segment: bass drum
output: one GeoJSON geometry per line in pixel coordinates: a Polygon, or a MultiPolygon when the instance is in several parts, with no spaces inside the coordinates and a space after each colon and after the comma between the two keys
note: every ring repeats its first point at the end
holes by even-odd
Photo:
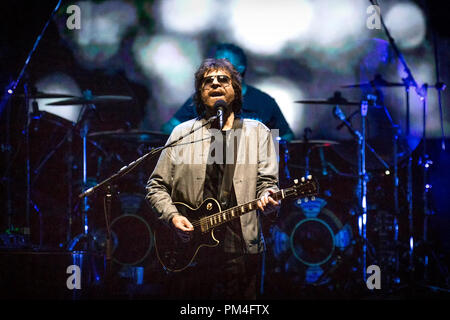
{"type": "MultiPolygon", "coordinates": [[[[112,260],[116,263],[123,266],[141,266],[146,263],[153,248],[153,234],[152,221],[148,211],[144,195],[136,193],[120,193],[113,201],[113,209],[111,213],[111,218],[110,226],[112,242],[112,260]]],[[[106,227],[104,223],[97,223],[97,227],[94,232],[94,247],[97,251],[106,252],[106,227]]]]}
{"type": "Polygon", "coordinates": [[[317,198],[306,202],[299,200],[294,201],[280,221],[272,230],[273,255],[280,262],[282,270],[296,286],[319,285],[329,283],[336,275],[336,270],[343,268],[343,263],[352,256],[355,236],[354,219],[349,208],[330,198],[317,198]]]}

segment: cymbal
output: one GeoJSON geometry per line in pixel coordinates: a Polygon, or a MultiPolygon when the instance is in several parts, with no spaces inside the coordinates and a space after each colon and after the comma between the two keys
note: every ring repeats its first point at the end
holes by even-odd
{"type": "Polygon", "coordinates": [[[355,102],[349,101],[346,99],[342,97],[341,93],[338,91],[334,93],[333,97],[329,98],[326,100],[302,100],[294,101],[295,103],[312,104],[316,104],[337,105],[361,105],[361,102],[355,102]]]}
{"type": "Polygon", "coordinates": [[[108,95],[104,95],[102,96],[79,97],[78,97],[62,100],[51,103],[45,104],[48,105],[56,106],[75,105],[85,105],[90,104],[109,103],[122,102],[131,101],[133,97],[126,96],[108,95]]]}
{"type": "MultiPolygon", "coordinates": [[[[29,98],[32,99],[44,99],[49,98],[47,99],[58,98],[74,98],[77,96],[67,94],[55,93],[48,93],[37,91],[38,92],[31,93],[29,94],[29,98]]],[[[21,97],[22,98],[26,96],[23,94],[19,94],[15,96],[17,97],[21,97]]]]}
{"type": "Polygon", "coordinates": [[[116,130],[114,131],[106,131],[94,132],[87,135],[94,139],[96,138],[104,138],[108,139],[108,138],[128,141],[135,142],[151,142],[157,140],[168,140],[169,135],[161,132],[153,131],[129,130],[130,131],[116,130]]]}
{"type": "Polygon", "coordinates": [[[289,142],[289,145],[312,145],[316,147],[328,147],[330,146],[339,144],[339,142],[330,140],[306,140],[308,141],[302,140],[293,140],[289,142]]]}
{"type": "Polygon", "coordinates": [[[382,75],[377,74],[374,79],[374,80],[368,82],[341,86],[343,88],[351,88],[370,87],[403,87],[407,86],[403,83],[395,83],[387,81],[380,76],[382,75]]]}

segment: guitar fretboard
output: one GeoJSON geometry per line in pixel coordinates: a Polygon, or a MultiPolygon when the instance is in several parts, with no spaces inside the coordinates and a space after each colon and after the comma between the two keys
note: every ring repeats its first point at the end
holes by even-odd
{"type": "MultiPolygon", "coordinates": [[[[202,232],[205,232],[213,228],[223,224],[232,220],[239,217],[244,214],[257,209],[257,202],[261,199],[256,199],[247,203],[230,208],[206,217],[204,217],[199,220],[202,232]]],[[[289,196],[295,192],[288,189],[284,189],[274,193],[270,195],[275,201],[279,201],[289,196]]]]}

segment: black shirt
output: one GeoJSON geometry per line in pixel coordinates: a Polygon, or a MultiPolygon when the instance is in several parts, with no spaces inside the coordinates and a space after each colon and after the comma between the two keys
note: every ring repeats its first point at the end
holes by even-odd
{"type": "MultiPolygon", "coordinates": [[[[221,131],[223,140],[223,157],[216,157],[214,143],[215,136],[213,134],[208,159],[208,163],[206,169],[206,173],[204,186],[203,199],[212,198],[216,199],[220,204],[222,211],[237,205],[234,189],[231,183],[231,189],[227,196],[223,196],[221,191],[224,174],[226,172],[231,173],[224,168],[233,164],[226,163],[226,153],[228,148],[233,146],[227,138],[227,131],[221,131]],[[216,158],[216,161],[212,163],[212,158],[216,158]]],[[[215,229],[214,234],[215,236],[223,247],[224,252],[233,253],[244,253],[244,247],[240,219],[235,219],[215,229]]]]}

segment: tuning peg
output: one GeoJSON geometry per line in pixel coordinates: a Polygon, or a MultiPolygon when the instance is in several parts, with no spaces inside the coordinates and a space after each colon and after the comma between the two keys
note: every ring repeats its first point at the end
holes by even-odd
{"type": "Polygon", "coordinates": [[[313,179],[312,178],[312,175],[308,175],[307,178],[309,180],[313,179]]]}
{"type": "Polygon", "coordinates": [[[294,179],[294,184],[298,184],[298,179],[294,179]]]}
{"type": "Polygon", "coordinates": [[[305,203],[308,202],[308,198],[304,198],[304,200],[303,200],[305,203]]]}
{"type": "Polygon", "coordinates": [[[316,199],[315,196],[312,196],[311,199],[313,201],[317,200],[316,199]]]}
{"type": "Polygon", "coordinates": [[[305,182],[305,177],[302,177],[301,180],[303,182],[305,182]]]}
{"type": "Polygon", "coordinates": [[[298,203],[296,204],[301,204],[302,202],[301,198],[300,200],[299,198],[296,202],[298,203]]]}

